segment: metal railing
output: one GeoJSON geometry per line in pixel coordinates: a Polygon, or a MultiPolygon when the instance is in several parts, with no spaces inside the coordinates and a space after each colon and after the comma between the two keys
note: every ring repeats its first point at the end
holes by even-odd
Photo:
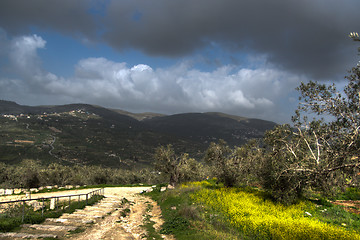
{"type": "MultiPolygon", "coordinates": [[[[70,209],[71,201],[72,199],[77,198],[78,202],[80,202],[82,197],[83,197],[86,202],[87,206],[90,199],[95,196],[100,196],[104,195],[104,188],[100,188],[102,189],[97,189],[88,193],[79,194],[65,195],[64,195],[49,197],[33,198],[17,200],[8,201],[0,202],[0,205],[5,204],[11,204],[22,203],[22,223],[24,220],[25,212],[25,208],[26,202],[34,201],[36,202],[40,202],[41,204],[41,216],[44,216],[45,204],[48,200],[52,201],[52,205],[51,203],[49,209],[55,209],[55,207],[58,211],[60,200],[61,198],[65,198],[65,200],[60,202],[66,203],[68,200],[68,206],[70,209]]],[[[63,209],[67,208],[65,207],[67,206],[63,205],[63,209]]]]}

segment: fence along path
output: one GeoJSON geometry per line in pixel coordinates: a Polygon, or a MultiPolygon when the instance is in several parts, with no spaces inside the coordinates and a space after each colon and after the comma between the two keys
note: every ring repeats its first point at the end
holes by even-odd
{"type": "MultiPolygon", "coordinates": [[[[156,205],[152,200],[138,193],[149,189],[149,187],[113,187],[104,189],[104,194],[105,198],[93,206],[88,206],[82,210],[78,210],[71,214],[63,214],[60,218],[48,219],[43,224],[29,225],[25,225],[19,232],[13,233],[7,233],[0,235],[0,239],[48,238],[64,238],[74,240],[93,240],[101,239],[105,240],[116,239],[134,239],[138,240],[142,239],[146,231],[141,226],[143,223],[143,215],[146,213],[147,205],[151,202],[156,205]],[[123,218],[122,213],[127,208],[131,209],[130,216],[123,218]],[[123,201],[125,199],[129,200],[129,203],[124,204],[123,201]]],[[[153,208],[154,214],[152,220],[156,222],[160,225],[161,209],[157,206],[153,208]]]]}
{"type": "MultiPolygon", "coordinates": [[[[23,224],[21,230],[17,232],[0,233],[0,239],[13,239],[36,238],[58,238],[65,235],[71,231],[75,231],[85,224],[94,223],[98,218],[102,218],[116,207],[116,202],[107,198],[102,200],[93,206],[88,206],[84,209],[79,209],[71,214],[64,214],[59,218],[48,218],[43,224],[23,224]],[[93,209],[97,208],[96,214],[93,214],[93,209]]],[[[22,221],[24,221],[24,216],[26,215],[25,208],[25,204],[40,203],[41,214],[43,215],[46,201],[50,201],[49,209],[53,209],[58,208],[61,202],[62,204],[63,208],[67,201],[70,206],[71,201],[75,201],[86,200],[86,202],[92,197],[96,195],[104,195],[104,189],[99,189],[86,193],[65,195],[46,197],[0,202],[0,205],[4,205],[22,203],[22,221]]]]}

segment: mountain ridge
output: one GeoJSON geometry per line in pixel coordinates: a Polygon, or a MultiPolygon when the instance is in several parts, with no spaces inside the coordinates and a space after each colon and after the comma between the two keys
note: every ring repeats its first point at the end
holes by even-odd
{"type": "Polygon", "coordinates": [[[102,165],[131,168],[132,166],[146,165],[151,164],[156,147],[163,145],[172,144],[177,153],[187,152],[196,159],[201,160],[205,151],[211,142],[216,142],[221,139],[225,140],[231,146],[242,145],[252,138],[261,138],[266,130],[272,129],[276,123],[259,119],[248,118],[216,112],[202,113],[186,113],[167,115],[152,113],[132,113],[116,109],[110,109],[99,106],[87,104],[73,104],[49,106],[28,106],[20,105],[14,102],[0,100],[0,161],[9,162],[17,162],[22,158],[38,158],[44,161],[65,161],[71,164],[102,165]],[[54,149],[50,158],[48,152],[50,147],[54,149]],[[56,140],[55,144],[50,144],[56,140]]]}

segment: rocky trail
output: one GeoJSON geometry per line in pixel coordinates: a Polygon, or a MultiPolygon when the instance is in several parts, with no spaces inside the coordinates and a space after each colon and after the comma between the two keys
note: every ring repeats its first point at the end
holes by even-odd
{"type": "MultiPolygon", "coordinates": [[[[148,189],[148,187],[121,187],[117,188],[105,188],[105,197],[95,205],[78,210],[71,214],[64,214],[58,218],[48,219],[41,224],[24,224],[20,230],[12,233],[0,233],[0,239],[22,239],[35,238],[82,240],[102,239],[107,240],[114,239],[118,240],[125,239],[147,239],[147,233],[144,227],[145,216],[149,217],[154,223],[154,229],[158,232],[162,223],[161,215],[161,211],[158,205],[151,198],[138,194],[142,191],[148,189]]],[[[168,236],[161,236],[165,239],[174,239],[168,236]]]]}

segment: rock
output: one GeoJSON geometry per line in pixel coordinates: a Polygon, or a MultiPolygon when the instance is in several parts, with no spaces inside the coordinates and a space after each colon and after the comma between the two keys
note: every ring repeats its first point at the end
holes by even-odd
{"type": "Polygon", "coordinates": [[[18,188],[14,189],[14,194],[20,194],[22,191],[22,189],[16,189],[18,188]]]}
{"type": "Polygon", "coordinates": [[[174,189],[175,187],[169,184],[167,187],[167,189],[174,189]]]}
{"type": "Polygon", "coordinates": [[[38,234],[20,233],[9,232],[5,233],[0,233],[0,238],[2,239],[4,237],[17,238],[21,238],[25,239],[34,238],[36,239],[41,238],[58,238],[58,236],[53,234],[38,234]]]}
{"type": "Polygon", "coordinates": [[[50,208],[51,210],[55,209],[56,199],[55,198],[51,198],[50,201],[50,208]]]}
{"type": "Polygon", "coordinates": [[[29,225],[31,224],[24,224],[23,227],[31,228],[39,230],[56,231],[74,231],[79,228],[76,226],[67,226],[53,225],[35,224],[29,225]]]}
{"type": "Polygon", "coordinates": [[[13,189],[5,189],[5,195],[12,195],[14,193],[13,189]]]}
{"type": "Polygon", "coordinates": [[[166,191],[167,188],[165,187],[161,187],[160,191],[162,191],[160,192],[166,191]]]}

